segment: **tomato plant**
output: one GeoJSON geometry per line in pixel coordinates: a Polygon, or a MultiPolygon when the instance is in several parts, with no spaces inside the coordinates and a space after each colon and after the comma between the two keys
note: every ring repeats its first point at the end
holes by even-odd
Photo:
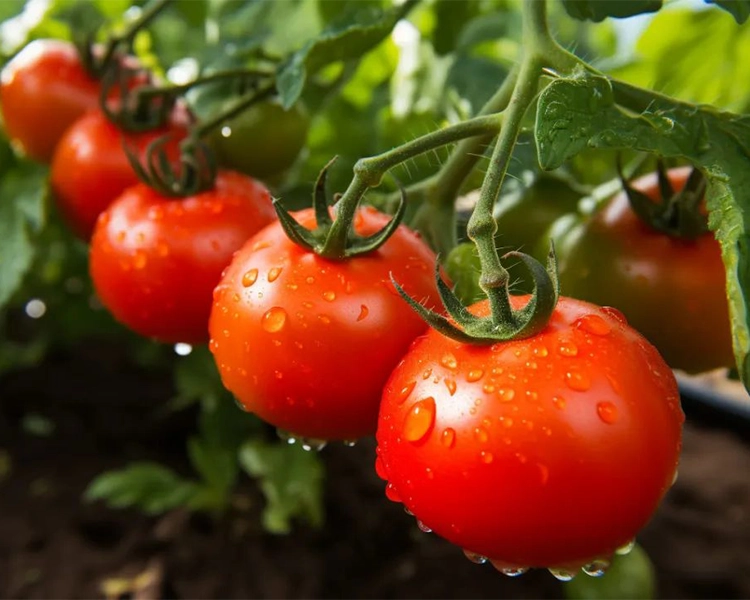
{"type": "Polygon", "coordinates": [[[265,101],[254,105],[229,121],[209,139],[220,164],[261,179],[276,178],[292,165],[304,146],[309,126],[309,117],[304,106],[299,102],[286,111],[278,102],[265,101]]]}
{"type": "MultiPolygon", "coordinates": [[[[236,254],[215,292],[210,324],[211,348],[224,384],[248,410],[281,429],[308,438],[331,440],[351,440],[374,433],[381,388],[408,345],[428,327],[401,299],[389,281],[392,273],[409,292],[432,306],[438,298],[434,279],[435,256],[419,237],[405,227],[399,227],[391,238],[374,253],[342,261],[330,261],[298,246],[289,239],[277,222],[258,233],[236,254]]],[[[371,208],[360,211],[354,221],[357,234],[371,235],[388,221],[388,217],[371,208]]],[[[308,227],[314,223],[314,212],[308,209],[294,215],[301,225],[308,227]]]]}
{"type": "MultiPolygon", "coordinates": [[[[694,239],[682,239],[657,231],[638,217],[631,208],[626,193],[618,194],[600,210],[589,217],[563,217],[550,231],[559,255],[559,276],[563,291],[568,295],[600,304],[615,306],[625,314],[631,324],[648,338],[660,351],[669,365],[692,373],[732,365],[733,358],[726,292],[726,277],[719,244],[710,231],[694,239]]],[[[632,187],[655,199],[660,194],[656,172],[632,182],[632,187]]],[[[689,167],[669,170],[670,180],[676,190],[682,189],[690,171],[689,167]]]]}
{"type": "Polygon", "coordinates": [[[242,174],[227,171],[219,173],[214,189],[191,196],[175,199],[164,196],[143,184],[130,187],[105,210],[98,219],[91,241],[90,272],[97,293],[103,303],[119,321],[142,335],[167,342],[205,342],[208,338],[208,320],[211,308],[211,293],[233,254],[246,240],[274,218],[269,192],[262,184],[242,174]]]}
{"type": "Polygon", "coordinates": [[[143,161],[149,144],[164,135],[171,136],[164,150],[172,161],[179,159],[179,143],[187,134],[187,124],[182,112],[176,112],[172,122],[162,127],[144,132],[125,132],[109,121],[102,111],[94,110],[77,120],[65,133],[60,140],[52,160],[50,179],[52,193],[58,207],[71,229],[82,239],[88,240],[92,234],[98,215],[127,188],[139,182],[138,178],[129,161],[126,152],[127,148],[143,161]]]}
{"type": "MultiPolygon", "coordinates": [[[[534,337],[481,346],[456,342],[434,331],[419,339],[394,371],[385,388],[379,417],[377,470],[388,482],[387,495],[405,505],[423,525],[468,551],[493,560],[499,569],[519,570],[533,566],[571,570],[608,556],[630,541],[650,517],[674,478],[680,448],[683,417],[673,376],[656,350],[615,311],[562,296],[546,328],[534,337]]],[[[485,316],[490,310],[486,301],[473,305],[473,313],[485,316]]],[[[513,306],[523,306],[525,297],[514,296],[513,306]]]]}

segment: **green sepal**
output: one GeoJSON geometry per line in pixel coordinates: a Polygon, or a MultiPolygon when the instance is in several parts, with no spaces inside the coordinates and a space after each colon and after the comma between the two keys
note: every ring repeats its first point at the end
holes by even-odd
{"type": "MultiPolygon", "coordinates": [[[[399,226],[402,220],[406,210],[406,197],[404,189],[402,187],[399,203],[395,214],[385,227],[376,233],[366,237],[359,237],[353,234],[354,239],[350,238],[344,251],[344,256],[348,258],[368,253],[374,251],[384,244],[395,232],[399,226]]],[[[325,248],[320,252],[321,256],[326,256],[325,248]]]]}
{"type": "Polygon", "coordinates": [[[309,251],[316,252],[319,244],[313,231],[309,230],[298,223],[283,206],[279,199],[274,198],[272,204],[278,216],[280,225],[289,239],[299,246],[309,251]]]}
{"type": "Polygon", "coordinates": [[[334,156],[323,168],[320,172],[316,181],[313,196],[313,206],[315,214],[316,222],[318,228],[330,227],[333,223],[328,209],[328,205],[326,193],[326,184],[328,171],[338,157],[334,156]]]}

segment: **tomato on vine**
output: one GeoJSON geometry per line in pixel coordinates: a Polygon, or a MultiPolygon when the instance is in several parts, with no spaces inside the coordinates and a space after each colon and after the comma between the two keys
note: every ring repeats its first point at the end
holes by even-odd
{"type": "MultiPolygon", "coordinates": [[[[237,253],[215,291],[210,323],[211,348],[224,384],[247,410],[294,436],[325,440],[353,440],[375,432],[381,390],[391,371],[413,340],[428,327],[402,300],[389,280],[392,272],[410,293],[432,307],[438,299],[433,270],[435,255],[417,235],[402,225],[377,250],[342,260],[329,260],[292,242],[278,221],[259,232],[237,253]]],[[[369,207],[358,211],[353,223],[357,235],[369,236],[388,223],[389,217],[369,207]]],[[[307,209],[293,215],[300,226],[310,229],[315,224],[315,210],[307,209]]]]}
{"type": "MultiPolygon", "coordinates": [[[[377,429],[377,472],[388,481],[387,496],[403,503],[422,525],[459,546],[477,561],[492,560],[494,565],[511,576],[532,567],[546,567],[563,580],[584,565],[586,570],[597,575],[614,551],[629,543],[648,520],[674,479],[680,448],[683,417],[674,376],[654,348],[626,322],[619,312],[561,296],[546,326],[532,337],[481,345],[458,342],[432,330],[414,344],[392,374],[384,390],[377,429]]],[[[487,300],[469,307],[472,314],[482,316],[490,314],[487,300]]],[[[527,296],[511,296],[511,305],[518,310],[528,302],[527,296]]]]}
{"type": "Polygon", "coordinates": [[[105,210],[98,219],[91,241],[90,256],[90,271],[97,295],[117,320],[142,335],[166,342],[202,343],[207,341],[212,291],[235,251],[251,236],[275,218],[269,191],[259,182],[239,173],[220,170],[213,189],[182,198],[170,198],[143,184],[130,187],[105,210]]]}
{"type": "MultiPolygon", "coordinates": [[[[69,126],[86,112],[97,108],[101,92],[101,82],[87,71],[75,46],[68,42],[50,39],[38,39],[28,44],[5,66],[0,76],[0,100],[5,128],[11,141],[28,157],[43,162],[49,162],[60,139],[69,126]]],[[[132,84],[137,85],[146,81],[147,76],[138,75],[134,78],[132,84]]]]}
{"type": "Polygon", "coordinates": [[[110,121],[100,109],[88,113],[75,122],[60,139],[52,160],[50,182],[53,197],[64,218],[75,233],[85,241],[90,238],[99,215],[127,188],[136,184],[139,180],[127,157],[126,148],[131,149],[142,161],[150,143],[165,135],[170,137],[164,149],[170,159],[176,162],[179,157],[179,143],[187,134],[187,117],[180,111],[176,111],[171,122],[159,128],[143,132],[131,132],[123,131],[110,121]]]}
{"type": "Polygon", "coordinates": [[[225,123],[223,127],[209,138],[209,142],[216,153],[218,162],[224,167],[242,172],[261,179],[272,179],[280,175],[293,164],[305,144],[310,121],[307,111],[302,104],[298,103],[288,109],[274,101],[265,101],[253,105],[232,119],[225,123]]]}
{"type": "MultiPolygon", "coordinates": [[[[734,364],[726,291],[726,277],[719,244],[709,230],[687,239],[659,231],[636,215],[624,190],[591,216],[563,217],[552,226],[548,235],[554,239],[558,253],[560,285],[567,295],[596,303],[615,306],[625,314],[629,322],[656,346],[670,366],[693,373],[734,364]]],[[[630,187],[654,201],[662,199],[658,175],[654,172],[632,182],[630,187]]],[[[675,168],[667,172],[669,182],[677,194],[683,190],[690,174],[690,168],[675,168]]]]}

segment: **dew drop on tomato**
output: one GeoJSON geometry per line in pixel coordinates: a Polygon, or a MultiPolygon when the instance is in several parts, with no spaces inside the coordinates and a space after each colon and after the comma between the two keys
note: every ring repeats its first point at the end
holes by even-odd
{"type": "Polygon", "coordinates": [[[269,270],[268,277],[268,282],[274,282],[280,275],[282,271],[282,267],[274,267],[269,270]]]}
{"type": "Polygon", "coordinates": [[[455,380],[450,378],[445,378],[444,383],[449,392],[450,396],[454,395],[457,389],[457,385],[455,380]]]}
{"type": "Polygon", "coordinates": [[[368,315],[369,314],[369,310],[367,306],[363,304],[360,308],[360,312],[357,318],[357,322],[364,320],[368,315]]]}
{"type": "Polygon", "coordinates": [[[582,567],[582,571],[587,575],[593,577],[599,577],[603,576],[606,572],[610,565],[610,561],[606,559],[600,558],[601,559],[596,559],[587,564],[582,567]]]}
{"type": "Polygon", "coordinates": [[[564,398],[560,396],[553,396],[552,401],[554,406],[558,409],[562,410],[566,407],[566,402],[564,398]]]}
{"type": "Polygon", "coordinates": [[[449,369],[455,369],[457,366],[457,361],[455,357],[452,353],[446,353],[441,359],[441,364],[449,369]]]}
{"type": "Polygon", "coordinates": [[[604,423],[609,424],[613,424],[617,421],[618,417],[618,413],[617,408],[612,402],[605,401],[603,402],[599,402],[596,407],[598,416],[604,423]]]}
{"type": "Polygon", "coordinates": [[[478,381],[483,377],[484,373],[483,369],[473,369],[468,372],[466,378],[468,382],[474,382],[478,381]]]}
{"type": "Polygon", "coordinates": [[[488,451],[481,451],[480,454],[480,459],[482,463],[486,464],[490,464],[493,462],[494,458],[492,453],[488,451]]]}
{"type": "Polygon", "coordinates": [[[589,376],[579,371],[568,371],[565,375],[565,383],[571,390],[583,392],[589,390],[591,386],[591,381],[589,376]]]}
{"type": "Polygon", "coordinates": [[[387,481],[387,473],[383,462],[380,457],[376,457],[375,464],[375,470],[377,475],[382,479],[387,481]]]}
{"type": "Polygon", "coordinates": [[[249,287],[253,285],[257,280],[258,274],[258,270],[254,268],[255,269],[251,269],[243,274],[241,284],[242,282],[243,287],[249,287]]]}
{"type": "Polygon", "coordinates": [[[334,291],[324,291],[322,295],[324,299],[328,302],[332,302],[336,299],[336,295],[334,291]]]}
{"type": "Polygon", "coordinates": [[[595,314],[588,314],[576,320],[574,325],[583,330],[594,335],[601,336],[607,336],[611,331],[611,327],[604,318],[595,314]]]}
{"type": "Polygon", "coordinates": [[[558,353],[562,356],[569,357],[573,357],[577,356],[578,352],[578,348],[574,342],[568,341],[564,341],[559,344],[557,349],[558,353]]]}
{"type": "Polygon", "coordinates": [[[613,307],[607,306],[601,308],[601,311],[614,319],[624,325],[628,324],[626,316],[619,310],[613,307]]]}
{"type": "Polygon", "coordinates": [[[427,397],[415,403],[409,411],[404,419],[403,432],[404,438],[410,442],[418,442],[426,437],[433,427],[435,420],[435,402],[433,397],[427,397]]]}
{"type": "Polygon", "coordinates": [[[474,431],[474,436],[477,441],[481,443],[485,443],[489,440],[489,435],[486,429],[482,427],[477,427],[474,431]]]}
{"type": "Polygon", "coordinates": [[[549,568],[548,570],[557,580],[565,582],[571,581],[576,576],[576,572],[569,569],[561,568],[549,568]]]}
{"type": "Polygon", "coordinates": [[[456,437],[455,430],[451,428],[447,428],[442,432],[440,441],[443,446],[449,449],[455,447],[455,439],[456,437]]]}
{"type": "Polygon", "coordinates": [[[634,548],[636,543],[635,540],[631,540],[614,551],[618,555],[626,555],[630,553],[634,548]]]}
{"type": "Polygon", "coordinates": [[[501,402],[512,402],[515,396],[515,391],[510,388],[500,388],[497,393],[499,398],[501,402]]]}
{"type": "Polygon", "coordinates": [[[401,502],[401,498],[395,489],[395,487],[391,483],[387,483],[385,490],[385,494],[388,499],[394,502],[401,502]]]}
{"type": "Polygon", "coordinates": [[[421,521],[417,519],[417,525],[420,530],[425,533],[432,533],[432,529],[426,525],[421,521]]]}
{"type": "Polygon", "coordinates": [[[474,563],[479,564],[485,564],[488,560],[488,558],[480,554],[464,549],[463,552],[467,559],[474,563]]]}
{"type": "Polygon", "coordinates": [[[285,325],[287,317],[286,311],[280,307],[271,307],[262,317],[262,326],[264,330],[270,333],[274,333],[280,331],[285,325]]]}
{"type": "Polygon", "coordinates": [[[402,405],[410,395],[415,387],[416,382],[412,381],[402,387],[397,396],[397,404],[402,405]]]}

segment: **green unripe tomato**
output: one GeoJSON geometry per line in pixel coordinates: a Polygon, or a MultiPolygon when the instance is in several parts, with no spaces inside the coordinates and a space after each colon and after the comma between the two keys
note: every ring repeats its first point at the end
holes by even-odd
{"type": "Polygon", "coordinates": [[[220,165],[225,168],[238,171],[263,180],[272,180],[291,167],[305,144],[309,127],[309,116],[303,105],[299,103],[286,110],[277,102],[263,102],[254,105],[226,123],[209,138],[208,142],[215,152],[220,165]]]}
{"type": "Polygon", "coordinates": [[[569,600],[618,600],[626,598],[633,600],[649,600],[654,598],[656,585],[655,576],[655,570],[647,554],[640,546],[636,545],[628,555],[615,555],[609,568],[602,577],[591,577],[581,574],[571,581],[564,585],[564,595],[569,600]]]}

